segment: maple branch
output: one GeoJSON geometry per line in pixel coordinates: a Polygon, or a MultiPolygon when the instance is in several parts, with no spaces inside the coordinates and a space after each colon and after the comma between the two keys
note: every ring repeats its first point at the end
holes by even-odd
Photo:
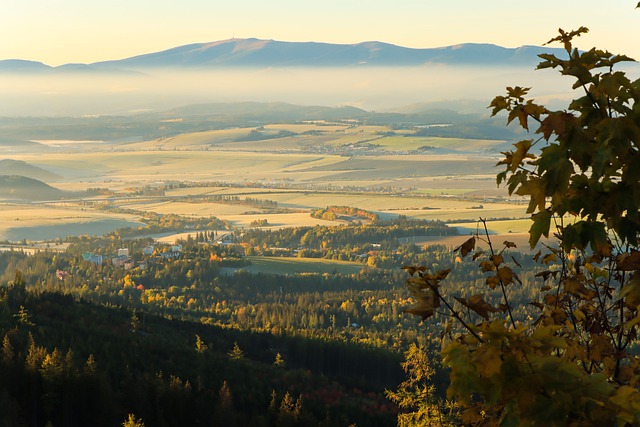
{"type": "Polygon", "coordinates": [[[457,312],[447,301],[439,292],[436,286],[432,286],[428,281],[427,283],[440,300],[445,304],[447,308],[451,313],[462,325],[466,329],[481,343],[485,343],[484,339],[478,335],[479,334],[470,327],[461,317],[457,312]]]}
{"type": "MultiPolygon", "coordinates": [[[[514,319],[511,308],[506,292],[504,283],[502,279],[497,275],[501,288],[503,296],[510,320],[513,327],[516,328],[515,320],[514,319]]],[[[487,237],[487,242],[492,256],[496,255],[495,254],[488,231],[485,218],[480,218],[484,228],[486,237],[487,237]]]]}

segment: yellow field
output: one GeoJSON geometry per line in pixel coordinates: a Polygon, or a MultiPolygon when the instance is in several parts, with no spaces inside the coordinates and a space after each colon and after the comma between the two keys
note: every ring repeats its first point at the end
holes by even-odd
{"type": "Polygon", "coordinates": [[[29,205],[3,204],[0,208],[0,240],[6,240],[15,241],[24,239],[37,241],[65,237],[71,234],[92,234],[96,232],[102,234],[120,228],[141,225],[138,221],[139,217],[133,215],[104,213],[77,208],[53,207],[29,205]]]}
{"type": "Polygon", "coordinates": [[[321,225],[344,225],[344,221],[327,221],[311,217],[310,213],[292,213],[290,214],[267,214],[245,215],[226,215],[220,216],[220,218],[231,222],[234,226],[239,227],[250,228],[251,221],[263,219],[267,219],[269,226],[265,227],[261,227],[261,229],[275,229],[291,227],[312,226],[320,224],[321,225]]]}

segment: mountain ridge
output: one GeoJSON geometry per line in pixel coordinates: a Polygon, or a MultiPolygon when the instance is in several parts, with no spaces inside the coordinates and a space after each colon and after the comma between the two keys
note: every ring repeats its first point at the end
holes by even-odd
{"type": "Polygon", "coordinates": [[[101,61],[87,64],[71,63],[53,67],[40,62],[15,59],[0,60],[0,71],[41,73],[46,72],[138,72],[151,69],[164,68],[192,69],[274,67],[354,67],[377,66],[417,66],[429,64],[468,65],[532,66],[539,61],[537,54],[565,52],[561,49],[527,45],[516,48],[509,48],[487,43],[468,43],[432,48],[410,48],[377,41],[368,41],[351,44],[338,44],[319,42],[291,42],[251,38],[234,38],[209,42],[188,44],[116,60],[101,61]]]}

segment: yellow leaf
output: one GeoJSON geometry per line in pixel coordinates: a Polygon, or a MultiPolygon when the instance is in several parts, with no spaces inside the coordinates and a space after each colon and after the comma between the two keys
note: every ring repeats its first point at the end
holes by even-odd
{"type": "Polygon", "coordinates": [[[498,277],[502,282],[505,286],[513,282],[514,275],[512,270],[508,267],[506,266],[502,266],[498,271],[498,277]]]}
{"type": "Polygon", "coordinates": [[[564,287],[565,291],[571,293],[576,294],[582,287],[582,283],[578,280],[575,278],[568,278],[564,283],[564,287]]]}
{"type": "Polygon", "coordinates": [[[419,299],[415,304],[403,310],[403,312],[419,316],[424,320],[434,315],[434,311],[433,300],[423,299],[419,299]]]}
{"type": "Polygon", "coordinates": [[[543,184],[539,177],[531,177],[516,190],[516,194],[523,196],[530,196],[530,202],[526,212],[528,213],[532,213],[536,211],[545,211],[546,197],[543,184]]]}
{"type": "Polygon", "coordinates": [[[581,322],[585,320],[586,318],[586,314],[579,309],[577,309],[573,311],[573,315],[578,322],[581,322]]]}
{"type": "Polygon", "coordinates": [[[479,264],[480,268],[481,266],[482,272],[486,272],[495,270],[495,267],[492,262],[488,261],[483,261],[479,264]]]}
{"type": "Polygon", "coordinates": [[[483,345],[476,350],[473,354],[480,377],[489,378],[500,373],[502,365],[501,353],[499,349],[493,346],[483,345]]]}
{"type": "Polygon", "coordinates": [[[490,257],[493,263],[496,267],[500,266],[504,260],[504,258],[500,255],[494,255],[490,257]]]}
{"type": "Polygon", "coordinates": [[[499,285],[500,281],[498,277],[496,276],[491,276],[486,279],[486,284],[492,289],[494,289],[499,285]]]}

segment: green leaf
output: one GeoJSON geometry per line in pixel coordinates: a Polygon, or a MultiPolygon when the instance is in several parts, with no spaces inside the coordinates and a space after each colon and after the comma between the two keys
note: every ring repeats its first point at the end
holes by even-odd
{"type": "Polygon", "coordinates": [[[529,195],[530,199],[529,205],[527,209],[527,213],[533,213],[536,209],[542,211],[545,209],[546,199],[545,191],[542,180],[536,176],[532,176],[520,185],[516,192],[516,194],[524,196],[529,195]]]}
{"type": "Polygon", "coordinates": [[[529,231],[530,236],[529,241],[530,247],[534,248],[540,239],[542,235],[548,238],[551,221],[552,213],[550,209],[545,209],[532,216],[533,223],[529,231]]]}

